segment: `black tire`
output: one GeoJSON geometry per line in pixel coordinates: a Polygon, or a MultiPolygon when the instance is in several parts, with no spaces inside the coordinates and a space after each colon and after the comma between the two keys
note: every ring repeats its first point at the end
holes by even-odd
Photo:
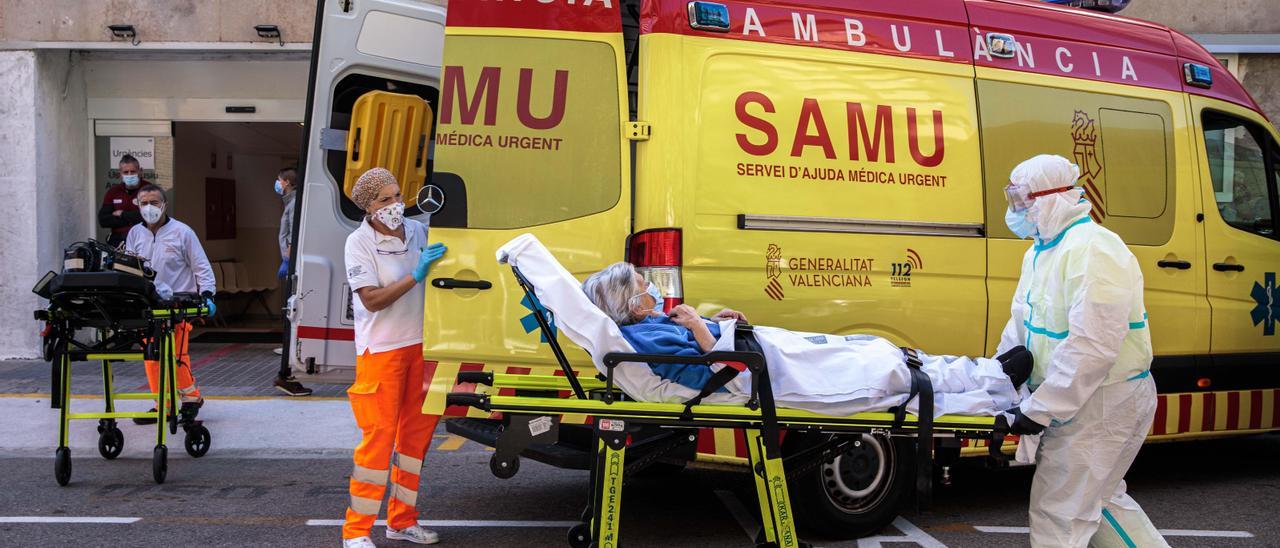
{"type": "Polygon", "coordinates": [[[112,460],[118,457],[122,452],[124,445],[124,436],[121,430],[113,426],[103,429],[98,440],[98,449],[102,457],[108,460],[112,460]]]}
{"type": "Polygon", "coordinates": [[[592,544],[590,526],[586,523],[579,523],[568,530],[567,540],[571,548],[586,548],[592,544]]]}
{"type": "Polygon", "coordinates": [[[72,466],[69,447],[58,447],[55,453],[55,479],[60,486],[64,486],[68,485],[72,472],[72,466]]]}
{"type": "MultiPolygon", "coordinates": [[[[803,474],[790,483],[790,491],[798,525],[805,531],[832,539],[852,539],[873,535],[891,523],[900,512],[902,504],[908,499],[914,484],[911,440],[878,435],[862,434],[852,447],[803,474]]],[[[792,434],[785,439],[784,454],[793,454],[830,439],[830,435],[792,434]]]]}
{"type": "Polygon", "coordinates": [[[205,455],[209,451],[211,440],[211,435],[209,430],[202,425],[197,424],[187,428],[184,440],[184,445],[187,453],[194,458],[199,458],[205,455]]]}
{"type": "Polygon", "coordinates": [[[164,445],[157,445],[153,451],[153,480],[158,484],[163,484],[167,475],[167,447],[164,445]]]}
{"type": "Polygon", "coordinates": [[[499,461],[496,454],[491,456],[489,463],[491,471],[495,477],[502,479],[508,479],[515,476],[519,470],[520,466],[520,460],[518,456],[513,458],[508,462],[503,462],[499,461]]]}

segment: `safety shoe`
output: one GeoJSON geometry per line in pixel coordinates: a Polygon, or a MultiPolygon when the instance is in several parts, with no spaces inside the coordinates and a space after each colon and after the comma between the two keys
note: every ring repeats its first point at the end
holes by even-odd
{"type": "MultiPolygon", "coordinates": [[[[133,423],[137,425],[152,425],[157,423],[157,419],[153,416],[151,417],[138,418],[136,417],[132,419],[133,423]]],[[[147,413],[156,413],[157,409],[152,407],[147,413]]]]}
{"type": "Polygon", "coordinates": [[[182,402],[179,410],[179,414],[181,418],[187,421],[194,421],[204,402],[203,396],[196,401],[182,402]]]}
{"type": "Polygon", "coordinates": [[[286,377],[277,376],[273,383],[275,387],[289,396],[297,397],[308,396],[313,393],[312,389],[306,388],[292,376],[286,377]]]}
{"type": "Polygon", "coordinates": [[[389,527],[386,530],[386,538],[389,540],[404,540],[418,544],[436,544],[439,540],[438,534],[433,531],[424,528],[418,525],[415,525],[398,531],[389,527]]]}
{"type": "Polygon", "coordinates": [[[369,536],[365,536],[351,539],[343,539],[343,548],[377,548],[369,536]]]}

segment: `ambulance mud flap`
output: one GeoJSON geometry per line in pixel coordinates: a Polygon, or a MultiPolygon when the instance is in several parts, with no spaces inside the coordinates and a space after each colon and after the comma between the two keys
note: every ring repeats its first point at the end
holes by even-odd
{"type": "Polygon", "coordinates": [[[495,452],[490,461],[491,472],[498,478],[509,479],[519,471],[519,456],[531,443],[554,444],[559,438],[559,416],[544,415],[505,414],[506,424],[495,445],[495,452]]]}

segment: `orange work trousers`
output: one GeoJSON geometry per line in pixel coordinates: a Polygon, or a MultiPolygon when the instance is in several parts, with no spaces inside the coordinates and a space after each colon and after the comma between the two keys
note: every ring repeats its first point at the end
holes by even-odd
{"type": "Polygon", "coordinates": [[[417,524],[416,502],[419,490],[419,473],[440,416],[421,413],[427,386],[421,343],[410,346],[377,353],[366,352],[356,359],[356,380],[347,393],[363,439],[354,451],[354,465],[350,480],[350,504],[345,517],[343,539],[369,536],[390,481],[391,490],[387,513],[388,528],[403,529],[417,524]]]}
{"type": "MultiPolygon", "coordinates": [[[[187,322],[180,322],[174,330],[174,350],[176,357],[176,369],[175,374],[179,396],[182,402],[194,402],[199,400],[201,395],[190,368],[189,343],[189,337],[192,326],[187,322]]],[[[159,369],[159,361],[148,360],[144,363],[150,391],[154,393],[158,391],[159,369]]]]}

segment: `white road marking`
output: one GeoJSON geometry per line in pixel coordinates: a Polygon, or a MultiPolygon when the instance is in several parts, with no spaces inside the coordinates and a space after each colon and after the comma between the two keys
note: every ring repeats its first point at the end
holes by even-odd
{"type": "MultiPolygon", "coordinates": [[[[1202,537],[1225,538],[1254,538],[1253,534],[1246,531],[1228,531],[1170,529],[1159,530],[1161,535],[1168,537],[1202,537]]],[[[1027,527],[989,526],[974,526],[975,530],[985,533],[1004,534],[1029,534],[1031,530],[1027,527]]]]}
{"type": "MultiPolygon", "coordinates": [[[[419,524],[425,527],[462,527],[485,528],[567,528],[578,524],[578,521],[544,521],[522,520],[419,520],[419,524]]],[[[344,520],[339,519],[311,519],[306,521],[307,526],[343,526],[344,520]]],[[[377,520],[374,525],[381,526],[386,526],[385,520],[377,520]]]]}
{"type": "Polygon", "coordinates": [[[857,540],[857,548],[880,548],[883,543],[914,543],[926,548],[947,548],[945,544],[939,541],[902,517],[897,517],[892,525],[902,532],[905,536],[889,536],[881,535],[857,540]]]}
{"type": "Polygon", "coordinates": [[[0,517],[0,523],[42,523],[46,524],[53,523],[76,524],[130,524],[138,521],[142,518],[132,517],[97,517],[43,516],[15,516],[13,517],[0,517]]]}
{"type": "Polygon", "coordinates": [[[762,527],[754,518],[741,502],[732,492],[725,490],[715,490],[715,494],[719,498],[731,515],[740,526],[751,542],[755,542],[762,527]]]}

